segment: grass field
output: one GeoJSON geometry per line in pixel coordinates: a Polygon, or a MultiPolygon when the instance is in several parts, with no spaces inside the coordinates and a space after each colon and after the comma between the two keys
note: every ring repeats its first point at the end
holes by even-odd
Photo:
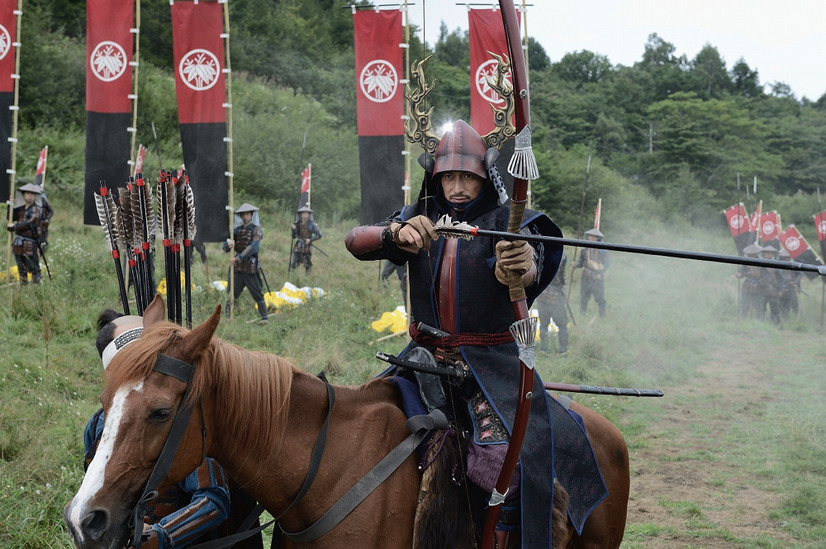
{"type": "MultiPolygon", "coordinates": [[[[608,315],[597,318],[594,303],[583,317],[577,306],[578,273],[573,282],[571,341],[568,357],[540,353],[538,368],[546,381],[663,389],[663,399],[574,395],[576,399],[604,414],[622,430],[631,453],[632,490],[624,548],[739,548],[822,547],[826,534],[826,421],[825,341],[821,324],[822,281],[804,279],[800,314],[779,327],[749,319],[738,320],[735,266],[614,253],[606,281],[608,315]]],[[[83,227],[58,196],[48,255],[53,280],[26,289],[5,281],[0,292],[0,548],[21,549],[70,547],[60,513],[82,480],[82,429],[98,405],[103,376],[94,344],[96,315],[105,307],[119,307],[112,261],[105,249],[99,227],[83,227]]],[[[373,355],[378,350],[396,353],[405,345],[402,336],[371,344],[378,337],[369,324],[402,301],[397,284],[379,285],[379,265],[355,261],[343,247],[343,235],[356,223],[320,219],[324,238],[317,243],[330,257],[315,253],[312,275],[287,274],[290,218],[263,206],[262,263],[273,291],[283,283],[324,288],[327,295],[297,308],[274,313],[266,327],[246,323],[258,317],[247,293],[242,296],[233,322],[222,321],[218,336],[250,349],[268,350],[288,358],[309,372],[326,371],[334,383],[359,384],[385,368],[373,355]]],[[[650,221],[636,220],[621,234],[607,234],[610,241],[724,253],[735,249],[725,233],[687,229],[675,234],[650,221]]],[[[227,259],[216,244],[208,244],[209,278],[201,265],[193,268],[195,322],[203,321],[226,296],[210,288],[210,281],[225,278],[227,259]]]]}

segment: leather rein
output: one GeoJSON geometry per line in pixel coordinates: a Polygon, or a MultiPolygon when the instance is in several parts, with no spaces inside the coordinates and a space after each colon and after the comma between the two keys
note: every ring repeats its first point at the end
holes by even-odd
{"type": "MultiPolygon", "coordinates": [[[[442,411],[434,410],[430,414],[412,417],[405,424],[412,433],[393,449],[311,526],[299,532],[288,532],[279,526],[283,535],[298,543],[310,542],[328,533],[346,517],[408,458],[432,431],[446,429],[449,425],[442,411]]],[[[160,353],[153,370],[184,382],[187,386],[166,441],[132,516],[133,529],[131,546],[136,549],[140,546],[144,514],[149,503],[158,496],[157,487],[169,472],[174,456],[191,419],[192,407],[186,404],[194,369],[193,365],[160,353]]],[[[265,509],[260,503],[252,510],[235,534],[192,546],[191,549],[224,549],[264,530],[277,522],[300,502],[309,490],[317,475],[325,448],[331,415],[335,399],[334,389],[322,372],[319,376],[325,384],[328,396],[328,407],[326,416],[314,445],[304,483],[294,499],[283,512],[267,523],[251,530],[252,524],[265,509]]],[[[201,404],[202,426],[202,453],[205,458],[206,446],[206,427],[201,404]]],[[[273,546],[276,546],[278,536],[273,535],[273,546]]]]}

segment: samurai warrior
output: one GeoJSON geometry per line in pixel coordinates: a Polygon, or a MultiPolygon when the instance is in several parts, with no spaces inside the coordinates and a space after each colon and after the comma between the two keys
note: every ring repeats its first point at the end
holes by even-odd
{"type": "MultiPolygon", "coordinates": [[[[503,463],[514,418],[520,359],[509,326],[513,320],[507,278],[520,275],[530,304],[552,280],[562,258],[562,245],[529,245],[526,241],[441,239],[433,224],[444,214],[485,229],[507,231],[510,208],[503,204],[507,197],[494,161],[498,155],[471,126],[459,120],[443,135],[433,153],[419,159],[426,171],[419,199],[374,225],[358,226],[345,237],[348,250],[359,260],[387,259],[398,265],[408,264],[412,316],[417,321],[409,327],[412,341],[402,354],[406,357],[426,357],[436,364],[470,373],[463,382],[447,382],[442,377],[429,380],[415,374],[426,405],[443,409],[467,439],[467,473],[477,531],[481,530],[487,503],[503,463]],[[437,335],[420,327],[435,327],[437,335]]],[[[534,373],[534,394],[547,396],[534,399],[518,471],[513,477],[497,525],[496,538],[498,547],[511,547],[521,537],[521,547],[550,547],[553,499],[554,436],[578,428],[570,415],[545,393],[538,375],[534,373]]],[[[561,237],[561,231],[545,214],[526,209],[520,232],[561,237]]],[[[596,464],[586,439],[575,460],[586,470],[596,464]]],[[[569,475],[557,469],[560,481],[572,495],[581,496],[569,475]]],[[[590,488],[589,508],[601,499],[604,490],[590,488]]],[[[573,512],[575,524],[584,524],[584,517],[573,512]]],[[[386,374],[411,375],[391,369],[386,374]]]]}
{"type": "Polygon", "coordinates": [[[295,241],[290,262],[290,271],[294,270],[301,265],[305,265],[305,273],[310,274],[312,267],[312,252],[313,242],[322,238],[322,234],[317,224],[313,218],[313,211],[307,206],[303,206],[296,211],[297,220],[291,225],[292,233],[292,237],[295,241]]]}
{"type": "Polygon", "coordinates": [[[13,251],[18,269],[18,273],[21,285],[28,285],[28,275],[31,274],[33,283],[40,284],[42,277],[40,265],[40,253],[43,249],[44,235],[47,231],[53,212],[47,201],[43,200],[41,188],[37,185],[30,183],[22,186],[18,189],[18,196],[12,214],[13,221],[7,225],[7,229],[14,234],[13,251]]]}

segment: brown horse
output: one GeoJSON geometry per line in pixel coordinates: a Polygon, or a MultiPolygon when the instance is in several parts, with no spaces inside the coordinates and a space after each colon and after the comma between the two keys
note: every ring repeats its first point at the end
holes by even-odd
{"type": "MultiPolygon", "coordinates": [[[[303,485],[315,442],[327,416],[329,401],[327,383],[270,354],[247,351],[213,337],[220,318],[220,305],[206,322],[191,331],[163,321],[164,304],[158,296],[144,313],[144,336],[117,354],[106,371],[107,381],[101,400],[107,415],[100,445],[77,494],[65,509],[64,518],[76,548],[121,548],[130,534],[129,520],[164,446],[184,396],[193,411],[164,483],[179,482],[199,464],[205,454],[215,458],[227,472],[275,517],[289,507],[303,485]],[[188,392],[187,383],[154,370],[160,353],[195,366],[188,392]]],[[[315,480],[300,500],[278,521],[285,532],[299,532],[311,525],[398,444],[409,436],[396,387],[382,379],[357,387],[335,386],[335,404],[330,415],[326,447],[315,480]]],[[[411,456],[325,536],[299,545],[285,538],[283,546],[322,548],[408,548],[420,545],[414,539],[414,524],[422,479],[416,455],[411,456]]],[[[581,536],[569,533],[564,527],[555,529],[554,547],[617,548],[623,536],[629,485],[627,450],[619,430],[596,413],[574,403],[573,408],[583,417],[610,495],[591,513],[581,536]]]]}

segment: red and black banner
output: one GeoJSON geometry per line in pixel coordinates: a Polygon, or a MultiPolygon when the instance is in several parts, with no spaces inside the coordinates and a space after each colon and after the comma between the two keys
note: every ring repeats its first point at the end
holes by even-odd
{"type": "Polygon", "coordinates": [[[751,243],[755,242],[756,238],[756,232],[752,230],[750,219],[742,202],[725,209],[725,214],[729,228],[737,249],[738,255],[743,256],[743,249],[751,243]]]}
{"type": "Polygon", "coordinates": [[[11,169],[11,144],[9,139],[12,135],[13,125],[12,107],[14,106],[14,80],[16,51],[14,45],[17,41],[16,31],[17,25],[17,16],[14,12],[17,8],[17,0],[0,0],[0,201],[5,202],[10,199],[10,174],[6,171],[11,169]]]}
{"type": "Polygon", "coordinates": [[[826,210],[825,210],[813,216],[816,230],[821,249],[821,253],[826,259],[826,210]]]}
{"type": "Polygon", "coordinates": [[[172,15],[174,65],[176,77],[176,90],[183,157],[194,196],[196,211],[197,239],[202,242],[221,242],[229,236],[226,209],[228,202],[227,157],[227,115],[224,105],[226,101],[225,59],[223,37],[223,5],[217,2],[176,1],[171,5],[172,15]]]}
{"type": "Polygon", "coordinates": [[[135,11],[133,0],[87,0],[86,110],[87,114],[85,186],[84,197],[84,225],[99,225],[99,221],[94,195],[100,188],[100,182],[104,181],[111,187],[122,186],[130,175],[131,138],[128,129],[131,124],[132,62],[134,43],[134,36],[130,31],[133,27],[135,11]]]}
{"type": "MultiPolygon", "coordinates": [[[[794,261],[815,265],[823,265],[822,261],[799,232],[793,224],[779,234],[779,239],[783,246],[789,253],[794,261]]],[[[803,273],[811,280],[817,277],[817,273],[807,271],[803,273]]]]}
{"type": "Polygon", "coordinates": [[[761,214],[760,229],[762,245],[766,246],[770,245],[779,251],[781,245],[779,239],[779,235],[782,229],[781,224],[781,219],[780,215],[777,211],[773,210],[771,211],[761,214]]]}
{"type": "Polygon", "coordinates": [[[402,16],[400,10],[363,10],[354,12],[355,63],[360,172],[361,176],[361,223],[375,223],[404,205],[404,156],[404,129],[403,125],[404,97],[401,81],[403,77],[402,32],[402,16]]]}

